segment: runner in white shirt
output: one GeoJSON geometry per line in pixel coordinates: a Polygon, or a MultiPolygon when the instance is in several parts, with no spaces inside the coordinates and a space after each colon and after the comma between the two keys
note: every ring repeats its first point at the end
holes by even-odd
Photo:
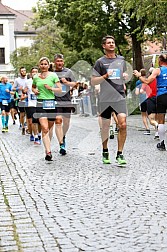
{"type": "Polygon", "coordinates": [[[32,88],[33,76],[37,74],[38,73],[38,69],[37,67],[33,67],[31,70],[30,74],[31,78],[27,80],[25,84],[24,93],[27,94],[27,105],[25,108],[26,113],[27,117],[28,127],[30,134],[30,141],[34,141],[35,146],[36,145],[40,145],[41,143],[41,128],[39,122],[39,120],[33,117],[33,115],[36,111],[36,106],[37,102],[36,95],[32,92],[32,88]]]}

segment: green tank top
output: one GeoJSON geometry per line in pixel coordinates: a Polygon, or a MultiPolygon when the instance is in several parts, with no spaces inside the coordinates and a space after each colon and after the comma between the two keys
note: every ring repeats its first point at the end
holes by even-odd
{"type": "Polygon", "coordinates": [[[53,91],[49,90],[46,89],[44,85],[46,84],[50,86],[51,87],[55,87],[55,85],[58,81],[59,83],[59,79],[57,75],[57,74],[51,72],[45,79],[41,79],[38,75],[35,75],[33,78],[33,85],[35,85],[39,92],[40,92],[38,96],[37,94],[37,99],[47,100],[51,99],[55,99],[55,96],[53,91]]]}

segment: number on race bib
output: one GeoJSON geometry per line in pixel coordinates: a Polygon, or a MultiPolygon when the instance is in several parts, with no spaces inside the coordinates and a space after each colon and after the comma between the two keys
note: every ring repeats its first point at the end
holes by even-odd
{"type": "Polygon", "coordinates": [[[37,100],[37,98],[35,94],[31,94],[31,100],[37,100]]]}
{"type": "Polygon", "coordinates": [[[55,109],[55,101],[53,100],[44,100],[43,103],[43,109],[55,109]]]}
{"type": "Polygon", "coordinates": [[[8,106],[8,101],[6,100],[2,100],[2,105],[8,106]]]}
{"type": "Polygon", "coordinates": [[[67,90],[66,89],[66,85],[62,84],[62,92],[66,92],[67,90]]]}
{"type": "Polygon", "coordinates": [[[121,76],[120,69],[112,69],[108,69],[108,73],[109,72],[112,70],[112,74],[110,76],[109,74],[109,79],[120,79],[121,76]]]}

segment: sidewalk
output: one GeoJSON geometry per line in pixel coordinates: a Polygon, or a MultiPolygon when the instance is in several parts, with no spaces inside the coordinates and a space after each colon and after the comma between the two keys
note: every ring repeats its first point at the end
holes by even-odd
{"type": "Polygon", "coordinates": [[[124,154],[128,162],[127,168],[120,168],[116,166],[115,161],[117,146],[116,137],[108,143],[112,165],[103,165],[101,161],[101,143],[97,118],[93,117],[81,117],[73,114],[70,129],[67,136],[67,156],[60,156],[58,152],[59,148],[56,138],[52,139],[53,161],[50,165],[44,162],[44,146],[33,146],[28,136],[22,136],[17,125],[9,125],[9,133],[0,134],[0,252],[102,252],[136,252],[167,251],[167,203],[166,199],[167,191],[167,152],[161,152],[156,149],[156,142],[153,129],[150,136],[143,135],[142,128],[141,116],[128,116],[128,134],[124,154]]]}

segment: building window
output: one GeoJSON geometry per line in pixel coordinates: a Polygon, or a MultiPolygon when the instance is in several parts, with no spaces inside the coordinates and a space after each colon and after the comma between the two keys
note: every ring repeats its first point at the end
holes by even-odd
{"type": "Polygon", "coordinates": [[[3,24],[0,24],[0,35],[3,35],[3,24]]]}
{"type": "Polygon", "coordinates": [[[0,48],[0,64],[5,64],[5,48],[0,48]]]}

